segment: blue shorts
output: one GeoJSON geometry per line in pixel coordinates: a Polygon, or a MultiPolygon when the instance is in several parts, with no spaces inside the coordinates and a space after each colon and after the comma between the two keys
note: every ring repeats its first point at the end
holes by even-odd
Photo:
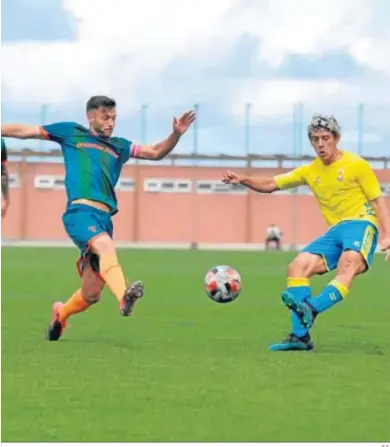
{"type": "Polygon", "coordinates": [[[315,240],[303,249],[302,252],[307,252],[320,255],[324,258],[328,271],[336,269],[342,253],[346,250],[352,250],[361,253],[366,262],[368,268],[371,266],[378,242],[378,230],[374,225],[367,221],[353,220],[344,221],[332,227],[322,236],[315,240]]]}
{"type": "Polygon", "coordinates": [[[108,212],[82,204],[70,204],[62,217],[63,224],[67,233],[74,243],[80,250],[80,258],[77,263],[79,272],[81,275],[87,261],[90,263],[93,270],[97,273],[99,272],[99,260],[97,256],[91,252],[91,243],[94,238],[105,233],[112,237],[113,235],[113,226],[111,216],[108,212]]]}

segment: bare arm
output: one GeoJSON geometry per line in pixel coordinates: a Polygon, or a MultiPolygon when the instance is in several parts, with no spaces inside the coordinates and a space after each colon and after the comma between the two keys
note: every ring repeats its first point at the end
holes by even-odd
{"type": "Polygon", "coordinates": [[[226,171],[223,176],[222,181],[227,184],[240,184],[245,186],[257,192],[264,193],[271,193],[275,191],[279,190],[274,178],[258,177],[245,176],[237,174],[231,171],[226,171]]]}
{"type": "Polygon", "coordinates": [[[138,158],[153,160],[160,160],[167,156],[175,147],[179,141],[181,137],[195,120],[195,113],[192,111],[188,111],[179,118],[173,118],[173,132],[165,139],[155,144],[151,145],[141,145],[136,152],[138,158]]]}
{"type": "Polygon", "coordinates": [[[387,206],[385,198],[381,196],[372,201],[378,220],[380,226],[383,232],[383,239],[390,238],[390,212],[387,206]]]}
{"type": "Polygon", "coordinates": [[[357,179],[366,197],[370,202],[373,205],[382,234],[381,235],[382,241],[381,239],[380,246],[382,251],[386,252],[386,259],[390,261],[390,214],[385,199],[382,195],[380,184],[378,179],[373,169],[366,160],[362,159],[358,161],[357,168],[357,179]]]}
{"type": "Polygon", "coordinates": [[[304,173],[307,167],[303,166],[292,171],[272,177],[255,177],[240,175],[230,171],[225,171],[222,181],[229,184],[241,184],[255,191],[262,193],[272,193],[276,191],[296,187],[305,184],[305,180],[304,173]]]}
{"type": "Polygon", "coordinates": [[[258,177],[242,176],[239,183],[257,192],[264,193],[272,193],[280,189],[277,186],[274,178],[258,177]]]}
{"type": "Polygon", "coordinates": [[[4,137],[9,137],[21,139],[45,139],[45,137],[41,130],[40,126],[34,126],[22,124],[5,124],[1,126],[1,135],[4,137]]]}
{"type": "Polygon", "coordinates": [[[153,160],[160,160],[167,156],[175,147],[181,138],[181,134],[174,132],[172,132],[167,138],[155,144],[151,145],[141,145],[138,154],[137,158],[153,160]]]}
{"type": "Polygon", "coordinates": [[[382,240],[380,245],[382,251],[386,253],[386,260],[390,262],[390,213],[385,200],[384,197],[380,196],[372,201],[378,220],[380,228],[383,232],[382,240]]]}

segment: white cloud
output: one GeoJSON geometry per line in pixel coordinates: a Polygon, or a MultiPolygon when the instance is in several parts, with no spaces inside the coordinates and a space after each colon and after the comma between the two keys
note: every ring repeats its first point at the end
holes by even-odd
{"type": "MultiPolygon", "coordinates": [[[[390,30],[388,35],[382,38],[363,37],[352,43],[350,47],[351,53],[357,61],[369,67],[387,75],[390,75],[390,57],[387,57],[390,51],[390,30]]],[[[390,16],[389,18],[389,31],[390,29],[390,16]]]]}
{"type": "Polygon", "coordinates": [[[244,82],[235,89],[237,95],[232,98],[231,106],[236,116],[243,118],[244,112],[242,104],[249,102],[253,104],[252,109],[252,118],[257,119],[270,119],[284,116],[287,120],[291,118],[293,104],[301,102],[314,113],[332,113],[335,109],[353,107],[355,111],[359,103],[364,103],[366,107],[377,107],[389,105],[390,89],[390,84],[386,82],[365,85],[361,83],[345,83],[340,81],[306,80],[285,79],[281,80],[273,80],[244,82]]]}
{"type": "Polygon", "coordinates": [[[232,4],[232,0],[198,0],[194,6],[185,1],[171,0],[144,0],[140,2],[129,0],[110,0],[110,4],[102,0],[64,0],[64,8],[76,18],[78,25],[78,38],[76,42],[58,43],[45,43],[37,42],[4,44],[3,49],[3,81],[7,87],[4,93],[9,101],[25,103],[38,103],[45,102],[64,103],[76,101],[80,96],[85,97],[96,92],[106,92],[113,95],[120,95],[122,101],[130,102],[135,96],[137,86],[141,83],[158,81],[159,70],[175,59],[190,52],[199,58],[200,52],[204,64],[207,53],[215,61],[222,56],[221,50],[216,47],[219,39],[218,35],[224,27],[222,19],[225,12],[232,4]]]}
{"type": "Polygon", "coordinates": [[[243,83],[242,87],[237,89],[239,93],[232,103],[235,113],[242,116],[243,112],[242,104],[248,102],[253,103],[252,112],[252,116],[256,118],[271,118],[283,115],[291,115],[293,104],[298,102],[311,103],[323,103],[323,100],[331,96],[336,97],[342,88],[342,83],[338,81],[325,81],[321,82],[317,81],[279,80],[268,80],[266,81],[256,81],[243,83]]]}
{"type": "Polygon", "coordinates": [[[263,9],[251,8],[240,18],[240,26],[245,27],[247,23],[251,24],[251,32],[260,38],[263,43],[259,52],[259,58],[268,62],[275,66],[279,64],[287,57],[292,54],[307,55],[319,55],[327,51],[346,47],[369,26],[373,16],[373,6],[371,0],[328,0],[324,1],[300,0],[289,1],[281,0],[273,0],[263,9]]]}
{"type": "MultiPolygon", "coordinates": [[[[376,15],[378,8],[383,17],[390,12],[389,4],[380,0],[325,0],[317,3],[312,0],[255,0],[240,4],[239,0],[198,0],[194,2],[183,0],[109,0],[63,0],[64,9],[76,18],[78,26],[77,41],[58,43],[24,42],[4,44],[2,50],[3,100],[18,105],[37,106],[45,102],[61,106],[82,101],[92,94],[104,93],[116,96],[124,106],[125,112],[131,112],[142,100],[139,92],[147,90],[154,92],[154,106],[170,101],[161,76],[161,70],[173,62],[184,59],[195,64],[200,69],[223,63],[232,44],[245,32],[260,41],[258,59],[275,67],[294,54],[319,56],[327,51],[345,51],[362,64],[384,74],[390,73],[390,26],[379,34],[376,30],[376,15]]],[[[384,96],[377,86],[360,84],[351,86],[340,81],[309,82],[289,80],[252,81],[248,79],[242,83],[232,84],[228,69],[214,87],[216,91],[225,88],[229,95],[233,111],[247,100],[261,104],[259,115],[276,116],[298,101],[320,104],[344,101],[381,101],[384,96]]],[[[177,75],[179,88],[173,102],[180,97],[188,98],[198,90],[198,85],[209,82],[207,77],[189,81],[177,75]]]]}

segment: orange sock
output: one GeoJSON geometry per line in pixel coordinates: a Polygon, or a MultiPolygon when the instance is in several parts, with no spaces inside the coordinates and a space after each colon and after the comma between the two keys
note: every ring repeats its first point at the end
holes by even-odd
{"type": "Polygon", "coordinates": [[[69,316],[85,311],[92,304],[84,300],[81,294],[81,289],[76,291],[62,307],[59,313],[59,321],[64,322],[69,316]]]}
{"type": "Polygon", "coordinates": [[[118,261],[116,253],[108,253],[100,256],[100,273],[102,277],[113,294],[120,303],[124,295],[127,286],[123,271],[118,261]]]}

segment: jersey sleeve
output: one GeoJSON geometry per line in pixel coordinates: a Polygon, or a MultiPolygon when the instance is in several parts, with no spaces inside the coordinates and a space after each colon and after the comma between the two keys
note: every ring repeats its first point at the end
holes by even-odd
{"type": "Polygon", "coordinates": [[[70,122],[59,122],[57,123],[53,123],[48,125],[44,125],[40,127],[41,132],[46,140],[54,141],[60,144],[63,143],[67,136],[69,136],[75,124],[76,123],[70,122]]]}
{"type": "Polygon", "coordinates": [[[382,192],[380,184],[377,177],[369,163],[365,159],[360,159],[356,166],[357,172],[357,179],[364,193],[368,200],[373,200],[381,196],[382,192]]]}
{"type": "Polygon", "coordinates": [[[122,140],[124,144],[124,148],[122,152],[122,157],[123,163],[125,163],[131,158],[138,158],[139,152],[140,154],[141,145],[137,144],[134,143],[128,140],[123,138],[122,140]]]}
{"type": "Polygon", "coordinates": [[[274,180],[279,189],[282,190],[293,188],[306,184],[306,178],[307,166],[302,166],[286,173],[281,174],[274,177],[274,180]]]}

